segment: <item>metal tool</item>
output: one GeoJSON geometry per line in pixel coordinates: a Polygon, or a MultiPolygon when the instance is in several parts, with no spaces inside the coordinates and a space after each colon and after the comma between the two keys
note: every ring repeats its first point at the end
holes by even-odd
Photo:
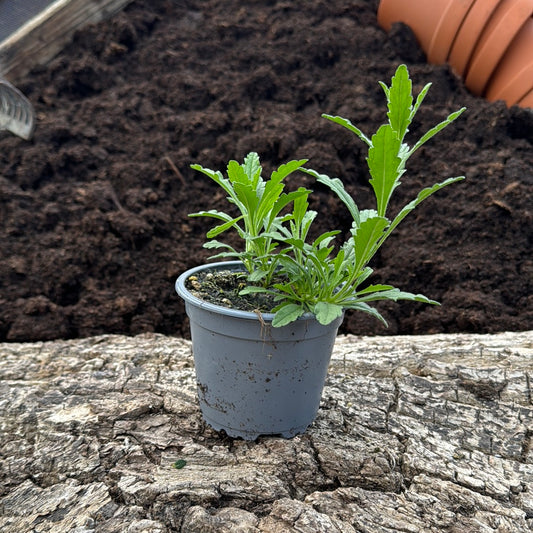
{"type": "Polygon", "coordinates": [[[35,125],[35,112],[31,103],[19,90],[6,80],[0,78],[0,130],[6,130],[28,141],[32,136],[35,125]]]}

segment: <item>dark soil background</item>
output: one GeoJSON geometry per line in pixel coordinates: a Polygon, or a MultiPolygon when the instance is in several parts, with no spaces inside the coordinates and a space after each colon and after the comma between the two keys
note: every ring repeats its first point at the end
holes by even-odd
{"type": "MultiPolygon", "coordinates": [[[[80,337],[105,333],[133,334],[150,331],[188,336],[184,307],[174,291],[174,280],[183,270],[204,261],[209,252],[201,248],[209,220],[187,219],[187,214],[200,209],[227,208],[222,194],[204,176],[189,169],[192,162],[223,171],[228,159],[242,159],[249,150],[258,151],[268,173],[281,162],[306,157],[312,167],[331,176],[341,177],[362,208],[371,208],[364,145],[350,133],[319,117],[322,112],[346,116],[370,135],[385,119],[385,99],[377,80],[388,81],[399,63],[407,63],[417,92],[428,82],[434,83],[411,131],[411,140],[464,104],[469,111],[414,156],[392,202],[396,209],[415,196],[419,189],[451,176],[466,174],[467,180],[439,192],[410,215],[373,263],[377,280],[442,301],[442,307],[390,302],[380,307],[390,324],[389,330],[367,315],[349,313],[341,331],[359,334],[417,334],[443,332],[489,332],[530,329],[533,323],[533,263],[532,256],[533,112],[473,97],[447,66],[429,66],[407,27],[398,24],[388,35],[376,24],[377,0],[260,0],[244,3],[238,0],[137,0],[111,20],[79,32],[59,57],[17,83],[35,105],[39,120],[34,138],[29,143],[2,131],[0,135],[0,341],[26,341],[80,337]]],[[[307,178],[294,176],[294,184],[306,183],[316,189],[314,208],[324,214],[315,231],[337,228],[347,230],[350,224],[344,208],[307,178]]]]}

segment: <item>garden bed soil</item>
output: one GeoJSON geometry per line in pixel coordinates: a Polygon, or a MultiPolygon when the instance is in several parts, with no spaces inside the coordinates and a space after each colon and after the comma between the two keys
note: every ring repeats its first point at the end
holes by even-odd
{"type": "MultiPolygon", "coordinates": [[[[109,20],[79,32],[65,50],[48,65],[36,68],[17,84],[35,105],[38,121],[34,138],[28,142],[0,131],[0,341],[26,341],[82,337],[104,333],[134,334],[151,330],[171,335],[189,335],[183,304],[173,290],[175,278],[184,270],[205,261],[209,253],[201,248],[210,220],[186,218],[188,213],[211,208],[226,209],[225,200],[214,184],[188,167],[193,162],[222,171],[230,158],[241,160],[251,149],[258,152],[267,171],[290,159],[310,158],[309,167],[342,179],[362,208],[371,208],[364,146],[352,134],[320,117],[321,113],[342,115],[370,134],[386,119],[384,94],[376,81],[388,81],[399,63],[407,63],[417,92],[427,82],[434,83],[410,131],[411,140],[464,104],[468,112],[414,155],[392,201],[393,210],[413,198],[419,189],[451,176],[466,174],[467,180],[440,191],[411,214],[374,260],[375,279],[440,300],[442,307],[405,303],[385,303],[379,307],[389,323],[389,330],[369,316],[349,312],[341,331],[362,334],[404,334],[515,331],[529,329],[533,321],[533,262],[532,258],[533,112],[472,96],[449,67],[428,65],[408,28],[397,24],[388,35],[376,23],[376,0],[264,0],[245,4],[237,0],[138,0],[109,20]]],[[[312,207],[322,215],[314,230],[349,229],[350,220],[343,206],[307,175],[293,185],[305,184],[316,190],[312,207]]]]}

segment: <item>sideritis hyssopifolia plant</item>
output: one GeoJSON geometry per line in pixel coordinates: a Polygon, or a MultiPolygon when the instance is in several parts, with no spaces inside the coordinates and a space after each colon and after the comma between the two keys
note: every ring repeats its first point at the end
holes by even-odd
{"type": "Polygon", "coordinates": [[[338,178],[333,178],[305,167],[307,160],[295,160],[280,166],[268,180],[264,180],[258,155],[254,152],[249,153],[242,164],[232,160],[228,165],[226,178],[220,173],[195,164],[191,167],[211,177],[227,194],[228,201],[237,208],[239,216],[232,216],[214,209],[190,215],[212,217],[223,222],[207,232],[208,242],[203,246],[225,250],[212,257],[240,259],[248,273],[246,286],[242,288],[240,295],[259,293],[271,295],[275,299],[273,326],[283,326],[311,312],[321,324],[328,324],[341,315],[345,309],[355,309],[368,313],[385,322],[384,317],[369,303],[381,300],[408,300],[434,304],[438,303],[422,295],[402,291],[390,285],[367,283],[373,271],[369,263],[379,249],[404,218],[429,196],[443,188],[464,178],[464,176],[453,177],[423,189],[391,219],[387,213],[391,197],[405,173],[407,160],[415,151],[458,117],[466,108],[460,109],[432,128],[410,146],[405,139],[411,124],[431,85],[427,84],[414,100],[412,93],[412,85],[406,65],[400,65],[392,78],[390,87],[379,81],[387,100],[387,120],[370,138],[347,119],[338,116],[322,115],[327,119],[344,127],[356,135],[368,148],[367,163],[376,204],[372,208],[361,210],[338,178]],[[340,232],[336,230],[327,231],[311,242],[308,238],[309,230],[318,213],[309,209],[308,198],[311,191],[303,187],[288,193],[284,192],[284,179],[296,171],[305,172],[330,189],[344,204],[352,217],[352,226],[348,238],[342,243],[335,242],[340,232]],[[244,250],[240,251],[213,238],[231,229],[236,230],[244,242],[244,250]]]}

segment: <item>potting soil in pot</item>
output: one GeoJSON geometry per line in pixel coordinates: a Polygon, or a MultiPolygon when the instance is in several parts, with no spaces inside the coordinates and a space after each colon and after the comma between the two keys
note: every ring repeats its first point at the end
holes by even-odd
{"type": "MultiPolygon", "coordinates": [[[[241,1],[188,0],[184,2],[135,1],[109,21],[82,30],[57,58],[16,83],[34,104],[39,121],[30,143],[0,131],[0,341],[24,341],[152,331],[175,335],[189,334],[183,304],[173,291],[173,282],[183,270],[205,261],[210,252],[201,248],[209,220],[186,218],[189,212],[212,208],[226,209],[225,199],[215,186],[189,168],[190,162],[222,170],[226,161],[257,150],[268,172],[283,161],[306,157],[314,169],[342,179],[361,207],[371,209],[365,146],[347,131],[319,117],[322,112],[347,117],[369,135],[385,120],[385,99],[377,80],[388,81],[399,63],[407,63],[417,91],[428,82],[434,83],[411,129],[414,138],[465,104],[469,111],[414,155],[391,204],[401,206],[422,187],[464,173],[468,180],[439,192],[411,214],[374,260],[375,279],[440,300],[442,307],[390,302],[379,307],[391,326],[387,329],[369,316],[348,312],[341,332],[380,334],[526,330],[533,324],[532,192],[533,180],[533,115],[528,109],[506,108],[503,102],[491,103],[470,95],[461,82],[446,66],[429,66],[409,30],[397,24],[388,35],[376,24],[377,1],[267,0],[243,5],[241,1]]],[[[314,232],[337,228],[348,232],[350,222],[344,207],[306,175],[298,182],[316,190],[312,207],[320,212],[314,232]]]]}

